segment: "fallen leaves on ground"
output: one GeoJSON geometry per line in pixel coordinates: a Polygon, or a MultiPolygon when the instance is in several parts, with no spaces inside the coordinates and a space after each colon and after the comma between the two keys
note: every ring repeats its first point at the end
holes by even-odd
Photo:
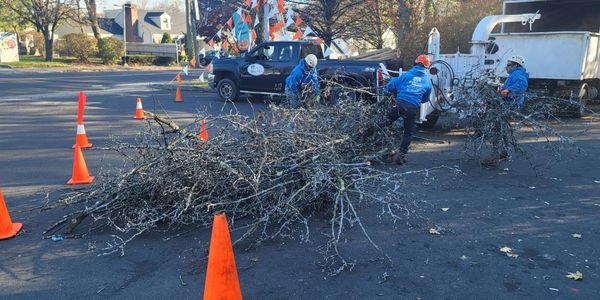
{"type": "Polygon", "coordinates": [[[583,274],[579,271],[574,272],[576,273],[567,272],[569,273],[565,276],[568,278],[575,280],[582,280],[583,278],[583,274]]]}
{"type": "Polygon", "coordinates": [[[582,235],[581,234],[573,233],[575,234],[571,234],[573,238],[576,238],[581,239],[582,237],[582,235]]]}
{"type": "Polygon", "coordinates": [[[519,255],[513,252],[514,250],[512,248],[505,246],[501,248],[500,247],[500,251],[504,253],[508,256],[510,257],[517,258],[519,255]]]}
{"type": "Polygon", "coordinates": [[[441,234],[438,230],[434,228],[430,228],[429,231],[430,234],[435,235],[439,235],[441,234]]]}

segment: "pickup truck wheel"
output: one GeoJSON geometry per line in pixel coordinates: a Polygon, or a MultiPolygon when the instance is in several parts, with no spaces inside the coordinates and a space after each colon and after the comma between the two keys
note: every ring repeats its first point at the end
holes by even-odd
{"type": "Polygon", "coordinates": [[[208,64],[207,60],[204,58],[203,57],[200,61],[200,65],[205,66],[209,65],[208,64]]]}
{"type": "Polygon", "coordinates": [[[338,88],[333,88],[331,92],[332,97],[331,99],[333,104],[338,105],[346,103],[354,102],[356,99],[356,91],[352,89],[348,88],[344,88],[336,87],[338,88]]]}
{"type": "Polygon", "coordinates": [[[219,81],[217,85],[217,91],[220,98],[224,101],[230,101],[234,102],[238,100],[239,95],[239,91],[237,86],[234,81],[228,78],[224,78],[219,81]]]}

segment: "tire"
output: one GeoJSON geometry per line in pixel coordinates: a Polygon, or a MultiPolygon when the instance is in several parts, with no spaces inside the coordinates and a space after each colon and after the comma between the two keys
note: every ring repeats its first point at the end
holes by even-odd
{"type": "Polygon", "coordinates": [[[357,97],[356,92],[356,91],[350,88],[341,87],[337,87],[332,89],[331,94],[331,102],[335,105],[336,105],[355,102],[357,97]]]}
{"type": "Polygon", "coordinates": [[[208,64],[208,61],[204,58],[203,57],[200,61],[200,65],[205,66],[209,65],[208,64]]]}
{"type": "Polygon", "coordinates": [[[224,101],[229,101],[234,102],[238,100],[239,96],[239,89],[234,81],[228,78],[224,78],[220,80],[219,79],[217,86],[217,92],[220,98],[224,101]]]}
{"type": "Polygon", "coordinates": [[[426,121],[425,121],[419,124],[418,122],[417,125],[417,126],[421,128],[423,128],[430,129],[434,127],[438,120],[440,116],[440,112],[439,111],[435,111],[426,116],[426,121]]]}

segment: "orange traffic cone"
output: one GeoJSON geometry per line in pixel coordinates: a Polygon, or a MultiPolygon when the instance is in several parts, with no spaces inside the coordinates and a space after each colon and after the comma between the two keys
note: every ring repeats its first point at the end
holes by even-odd
{"type": "Polygon", "coordinates": [[[176,80],[178,83],[179,85],[181,82],[181,78],[179,72],[176,76],[176,80]]]}
{"type": "Polygon", "coordinates": [[[14,237],[19,232],[22,227],[22,223],[12,223],[9,213],[7,208],[1,191],[0,192],[0,240],[14,237]]]}
{"type": "Polygon", "coordinates": [[[183,100],[181,94],[180,88],[178,85],[176,92],[175,102],[183,102],[183,100]]]}
{"type": "Polygon", "coordinates": [[[78,111],[77,126],[76,143],[72,147],[78,146],[82,148],[91,148],[92,144],[88,142],[87,136],[83,122],[83,117],[85,104],[87,99],[82,90],[79,94],[78,105],[78,111]]]}
{"type": "Polygon", "coordinates": [[[74,152],[73,174],[71,179],[66,183],[70,185],[79,184],[88,184],[94,181],[94,177],[89,175],[89,172],[82,152],[80,147],[76,145],[74,152]]]}
{"type": "Polygon", "coordinates": [[[137,100],[136,109],[134,117],[134,119],[145,119],[142,105],[142,101],[141,98],[138,97],[137,100]]]}
{"type": "Polygon", "coordinates": [[[233,300],[242,299],[241,291],[239,283],[231,241],[225,214],[214,215],[213,223],[206,277],[204,292],[204,300],[223,299],[233,300]]]}
{"type": "Polygon", "coordinates": [[[200,129],[198,136],[201,140],[207,141],[209,139],[208,132],[206,126],[206,122],[205,120],[201,120],[201,124],[200,129]]]}

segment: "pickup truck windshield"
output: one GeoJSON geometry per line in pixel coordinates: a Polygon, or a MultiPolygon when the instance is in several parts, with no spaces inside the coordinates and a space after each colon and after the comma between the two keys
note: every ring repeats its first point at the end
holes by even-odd
{"type": "Polygon", "coordinates": [[[272,60],[274,51],[274,47],[266,45],[259,48],[252,52],[250,57],[255,60],[268,61],[272,60]]]}

